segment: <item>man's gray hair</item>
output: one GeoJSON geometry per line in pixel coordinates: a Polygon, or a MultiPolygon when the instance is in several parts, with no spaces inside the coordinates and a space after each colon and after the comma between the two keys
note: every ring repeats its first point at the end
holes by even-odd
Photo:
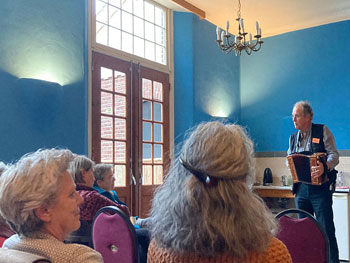
{"type": "Polygon", "coordinates": [[[310,105],[309,101],[299,101],[295,103],[294,107],[299,106],[301,106],[303,111],[304,116],[310,115],[311,119],[313,118],[313,111],[311,106],[310,105]]]}
{"type": "Polygon", "coordinates": [[[16,233],[28,236],[32,233],[40,230],[44,223],[35,215],[35,209],[55,203],[61,187],[61,179],[68,168],[70,162],[73,158],[71,151],[64,149],[39,149],[38,151],[24,155],[17,163],[10,165],[0,177],[0,214],[9,224],[16,233]]]}
{"type": "Polygon", "coordinates": [[[69,170],[73,177],[76,184],[83,184],[85,183],[83,177],[82,171],[87,171],[94,168],[95,163],[90,159],[87,157],[83,155],[76,155],[70,166],[69,170]]]}
{"type": "Polygon", "coordinates": [[[239,125],[225,124],[218,122],[209,122],[201,124],[194,129],[184,144],[179,155],[192,169],[204,172],[218,179],[217,185],[210,186],[200,181],[176,159],[167,175],[164,184],[157,188],[152,205],[150,228],[151,234],[159,246],[168,248],[177,253],[198,253],[198,255],[209,256],[225,253],[242,258],[255,251],[263,251],[268,245],[277,228],[274,218],[262,201],[249,187],[255,176],[255,166],[253,144],[243,129],[239,125]]]}
{"type": "Polygon", "coordinates": [[[96,164],[94,168],[94,173],[95,181],[100,180],[104,180],[106,173],[107,172],[113,169],[113,165],[109,164],[96,164]]]}

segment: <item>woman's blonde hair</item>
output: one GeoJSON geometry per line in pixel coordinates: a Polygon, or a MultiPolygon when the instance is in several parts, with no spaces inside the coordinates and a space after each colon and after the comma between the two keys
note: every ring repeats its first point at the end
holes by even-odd
{"type": "Polygon", "coordinates": [[[39,149],[38,151],[24,155],[17,163],[8,166],[0,178],[0,214],[8,223],[16,233],[29,236],[32,233],[40,230],[44,223],[35,215],[35,209],[51,204],[57,201],[57,197],[61,186],[61,179],[68,168],[70,162],[73,158],[72,152],[65,149],[39,149]]]}
{"type": "Polygon", "coordinates": [[[196,127],[185,142],[179,155],[169,172],[163,185],[156,190],[151,212],[152,223],[150,225],[152,236],[160,246],[171,249],[176,252],[181,253],[189,252],[209,256],[224,252],[242,259],[252,252],[259,252],[264,250],[275,233],[277,227],[273,216],[258,196],[252,192],[250,188],[254,180],[255,164],[253,153],[253,143],[239,125],[225,124],[218,122],[203,123],[196,127]],[[180,158],[184,161],[194,170],[218,178],[217,185],[211,186],[200,181],[187,169],[179,163],[180,158]]]}

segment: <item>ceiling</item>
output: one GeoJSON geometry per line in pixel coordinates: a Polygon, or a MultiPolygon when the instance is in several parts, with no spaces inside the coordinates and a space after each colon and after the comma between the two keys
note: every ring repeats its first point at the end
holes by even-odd
{"type": "MultiPolygon", "coordinates": [[[[244,20],[245,31],[252,34],[256,32],[255,27],[255,21],[258,21],[262,31],[262,36],[267,37],[302,29],[350,19],[350,0],[241,0],[241,16],[244,20]]],[[[186,0],[187,2],[204,11],[206,15],[206,20],[222,28],[224,27],[227,19],[230,23],[230,27],[229,31],[234,35],[238,30],[238,25],[235,19],[237,18],[238,0],[186,0]]],[[[176,11],[188,11],[176,4],[171,0],[158,0],[156,1],[176,11]]]]}

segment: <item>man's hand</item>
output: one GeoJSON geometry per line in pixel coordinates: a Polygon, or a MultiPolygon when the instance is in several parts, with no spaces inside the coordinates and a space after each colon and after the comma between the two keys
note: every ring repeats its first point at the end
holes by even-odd
{"type": "Polygon", "coordinates": [[[322,176],[324,172],[324,167],[322,163],[318,161],[317,162],[317,166],[312,166],[311,169],[312,172],[311,173],[312,178],[318,178],[322,176]]]}

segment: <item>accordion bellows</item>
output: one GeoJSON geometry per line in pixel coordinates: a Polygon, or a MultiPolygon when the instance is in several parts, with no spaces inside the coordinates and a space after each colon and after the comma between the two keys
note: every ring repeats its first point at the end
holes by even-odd
{"type": "Polygon", "coordinates": [[[301,182],[314,185],[321,185],[329,180],[325,172],[321,177],[317,178],[311,178],[311,166],[317,166],[317,160],[320,163],[326,163],[326,153],[316,153],[311,155],[297,154],[292,154],[287,157],[288,162],[291,173],[293,179],[293,183],[301,182]]]}

